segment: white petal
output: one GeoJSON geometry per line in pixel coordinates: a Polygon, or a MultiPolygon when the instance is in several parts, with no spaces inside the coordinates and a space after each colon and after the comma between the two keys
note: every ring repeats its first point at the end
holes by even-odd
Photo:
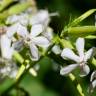
{"type": "Polygon", "coordinates": [[[32,16],[32,17],[29,22],[30,22],[31,25],[38,24],[48,24],[50,20],[48,11],[46,10],[41,10],[39,11],[38,11],[36,15],[32,16]]]}
{"type": "Polygon", "coordinates": [[[76,42],[76,48],[80,57],[83,58],[84,58],[84,42],[85,44],[84,38],[78,38],[76,42]]]}
{"type": "Polygon", "coordinates": [[[10,55],[11,54],[10,51],[11,40],[5,35],[3,35],[0,37],[1,39],[0,38],[1,49],[2,57],[6,58],[10,58],[9,54],[10,55]]]}
{"type": "Polygon", "coordinates": [[[91,57],[93,53],[93,48],[92,48],[88,50],[85,54],[84,60],[86,61],[91,58],[91,57]]]}
{"type": "Polygon", "coordinates": [[[34,25],[32,26],[30,35],[32,35],[32,37],[36,37],[37,36],[42,32],[43,32],[43,25],[39,24],[34,25]]]}
{"type": "Polygon", "coordinates": [[[56,54],[60,54],[61,52],[61,50],[59,45],[55,45],[52,49],[52,53],[53,52],[56,54]]]}
{"type": "Polygon", "coordinates": [[[95,79],[92,83],[93,90],[96,86],[96,81],[95,79]]]}
{"type": "Polygon", "coordinates": [[[6,24],[12,24],[18,21],[19,19],[20,18],[16,15],[11,15],[13,16],[9,16],[6,21],[6,24]]]}
{"type": "Polygon", "coordinates": [[[42,36],[37,36],[39,37],[35,37],[33,40],[33,43],[39,46],[41,46],[41,47],[49,44],[49,42],[46,38],[42,36]]]}
{"type": "Polygon", "coordinates": [[[66,75],[70,73],[76,68],[80,65],[76,64],[72,64],[70,65],[69,65],[65,67],[61,68],[60,73],[62,75],[66,75]]]}
{"type": "Polygon", "coordinates": [[[20,24],[27,26],[29,21],[29,17],[28,14],[25,13],[20,15],[20,19],[19,20],[20,24]]]}
{"type": "Polygon", "coordinates": [[[24,13],[25,14],[15,15],[9,16],[7,20],[6,19],[6,24],[10,24],[19,23],[23,25],[28,25],[28,15],[24,13]]]}
{"type": "Polygon", "coordinates": [[[37,61],[39,58],[39,53],[37,47],[33,44],[31,42],[30,47],[30,49],[32,57],[33,62],[34,61],[37,61]]]}
{"type": "Polygon", "coordinates": [[[13,43],[12,46],[16,51],[21,51],[23,47],[23,42],[24,44],[23,39],[22,39],[20,40],[19,40],[13,43]]]}
{"type": "Polygon", "coordinates": [[[88,65],[85,65],[81,67],[81,70],[80,77],[83,77],[89,74],[90,70],[90,69],[88,65]]]}
{"type": "Polygon", "coordinates": [[[49,15],[47,10],[40,10],[37,15],[38,15],[39,18],[38,19],[43,22],[44,21],[48,18],[49,18],[49,15]]]}
{"type": "Polygon", "coordinates": [[[61,54],[62,59],[63,58],[67,58],[73,60],[77,62],[79,62],[79,57],[78,56],[74,54],[72,50],[68,48],[67,48],[63,49],[63,50],[61,54]]]}
{"type": "Polygon", "coordinates": [[[7,59],[12,59],[12,54],[13,56],[14,49],[11,47],[8,51],[6,55],[7,59]]]}
{"type": "Polygon", "coordinates": [[[90,82],[92,82],[96,77],[96,71],[94,71],[91,75],[90,82]]]}
{"type": "Polygon", "coordinates": [[[52,28],[49,27],[45,30],[47,31],[45,31],[41,34],[49,40],[52,40],[53,36],[54,36],[52,28]]]}
{"type": "Polygon", "coordinates": [[[18,24],[15,24],[7,28],[7,36],[10,38],[17,32],[18,24]]]}
{"type": "Polygon", "coordinates": [[[27,36],[28,34],[27,28],[25,27],[20,24],[18,24],[17,33],[19,35],[23,37],[27,36]]]}

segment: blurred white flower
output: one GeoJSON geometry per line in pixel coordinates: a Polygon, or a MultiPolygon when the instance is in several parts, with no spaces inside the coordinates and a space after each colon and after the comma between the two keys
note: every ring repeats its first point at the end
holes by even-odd
{"type": "Polygon", "coordinates": [[[50,21],[49,14],[47,10],[41,10],[36,13],[37,14],[32,15],[32,16],[29,21],[30,23],[28,24],[32,25],[37,24],[42,24],[47,26],[50,21]]]}
{"type": "Polygon", "coordinates": [[[84,53],[84,45],[85,43],[84,38],[78,38],[76,42],[76,48],[78,52],[78,55],[80,56],[75,55],[73,51],[71,49],[67,48],[63,49],[62,54],[61,52],[61,57],[65,59],[65,58],[70,59],[76,62],[75,64],[72,64],[65,67],[61,68],[60,73],[62,75],[67,75],[68,74],[78,67],[82,70],[81,71],[80,76],[82,77],[88,75],[88,74],[90,71],[90,69],[88,65],[86,64],[89,58],[90,60],[91,57],[93,52],[93,48],[89,49],[88,51],[84,53]]]}
{"type": "Polygon", "coordinates": [[[41,35],[40,35],[43,31],[43,26],[40,24],[36,24],[38,25],[34,25],[32,26],[30,34],[27,35],[24,40],[26,44],[27,42],[30,47],[31,52],[32,56],[32,60],[35,61],[37,61],[39,58],[39,52],[37,46],[41,47],[49,45],[49,43],[48,39],[41,35]]]}
{"type": "Polygon", "coordinates": [[[6,34],[4,34],[0,36],[0,42],[1,46],[0,44],[1,50],[1,55],[2,57],[7,59],[11,59],[14,51],[14,49],[11,45],[11,39],[8,38],[6,34]]]}
{"type": "Polygon", "coordinates": [[[15,78],[17,72],[17,68],[18,69],[16,65],[12,59],[13,53],[14,53],[14,49],[11,45],[12,41],[11,43],[11,39],[8,38],[6,34],[4,34],[0,36],[0,42],[1,56],[0,58],[2,58],[0,62],[0,73],[2,77],[2,78],[6,76],[8,76],[12,78],[15,78]]]}
{"type": "Polygon", "coordinates": [[[12,24],[19,23],[25,26],[27,26],[29,22],[29,18],[28,14],[24,13],[23,13],[19,15],[13,15],[8,17],[6,21],[6,24],[12,24]]]}
{"type": "Polygon", "coordinates": [[[57,12],[53,13],[49,13],[48,10],[39,10],[36,14],[32,15],[32,16],[29,21],[30,26],[31,25],[38,24],[43,24],[43,26],[47,27],[50,22],[50,17],[53,16],[58,16],[59,14],[57,12]]]}
{"type": "Polygon", "coordinates": [[[96,71],[94,71],[91,75],[90,81],[91,83],[89,88],[89,92],[91,92],[92,93],[94,89],[95,87],[96,89],[96,71]]]}
{"type": "Polygon", "coordinates": [[[10,60],[6,59],[4,59],[3,66],[1,62],[0,67],[0,74],[1,78],[3,78],[7,76],[9,76],[11,78],[15,78],[18,70],[18,68],[15,63],[10,60]],[[6,62],[6,60],[7,60],[7,61],[6,62]]]}
{"type": "Polygon", "coordinates": [[[13,36],[13,34],[15,34],[17,32],[18,35],[21,36],[21,40],[17,41],[18,42],[14,44],[13,42],[14,48],[17,48],[14,46],[18,46],[18,47],[23,45],[24,43],[28,45],[30,48],[32,56],[32,60],[35,61],[39,59],[39,52],[37,46],[44,47],[42,46],[49,45],[49,43],[48,39],[41,35],[40,35],[43,31],[43,26],[41,24],[37,24],[32,26],[30,34],[27,30],[27,28],[19,24],[18,26],[18,24],[14,26],[17,28],[14,28],[15,29],[17,30],[14,32],[13,29],[12,27],[12,30],[10,29],[9,35],[7,36],[11,37],[9,36],[13,36]],[[12,31],[13,31],[13,33],[11,32],[12,31]]]}

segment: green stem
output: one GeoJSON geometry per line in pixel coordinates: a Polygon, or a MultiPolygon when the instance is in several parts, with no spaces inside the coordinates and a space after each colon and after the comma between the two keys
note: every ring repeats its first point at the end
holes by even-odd
{"type": "Polygon", "coordinates": [[[74,20],[74,21],[67,26],[71,27],[76,26],[77,25],[85,19],[95,12],[96,12],[96,9],[91,9],[89,10],[74,20]]]}
{"type": "Polygon", "coordinates": [[[29,70],[29,69],[39,62],[43,57],[42,56],[39,60],[29,65],[32,65],[28,67],[23,73],[24,74],[20,74],[22,75],[17,79],[19,80],[15,80],[15,82],[10,86],[8,86],[10,87],[6,90],[1,94],[0,95],[1,96],[6,96],[6,94],[8,94],[11,90],[17,86],[18,86],[18,85],[22,80],[29,70]]]}
{"type": "MultiPolygon", "coordinates": [[[[76,78],[75,75],[74,75],[71,73],[68,75],[70,79],[76,87],[77,93],[78,91],[79,96],[85,96],[83,92],[83,90],[80,84],[76,78]]],[[[59,57],[53,53],[51,53],[47,56],[50,56],[48,57],[54,60],[54,61],[61,65],[63,65],[63,62],[61,62],[60,57],[59,57]]]]}

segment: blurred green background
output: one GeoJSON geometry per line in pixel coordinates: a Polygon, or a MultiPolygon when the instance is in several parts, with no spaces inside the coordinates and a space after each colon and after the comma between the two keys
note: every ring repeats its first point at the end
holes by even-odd
{"type": "MultiPolygon", "coordinates": [[[[20,84],[21,89],[23,89],[24,90],[26,94],[25,94],[18,89],[13,89],[8,96],[79,96],[76,94],[78,94],[76,89],[75,86],[71,80],[67,77],[60,76],[59,72],[60,66],[57,66],[61,64],[59,62],[59,64],[55,62],[51,59],[47,57],[45,57],[40,63],[40,68],[38,72],[38,76],[36,77],[34,77],[30,74],[29,73],[27,74],[26,75],[20,84]]],[[[55,33],[61,32],[64,26],[66,25],[77,17],[81,15],[83,13],[90,9],[95,8],[96,8],[96,0],[37,0],[37,5],[38,9],[48,9],[50,13],[54,12],[58,12],[59,14],[59,16],[57,17],[52,17],[51,20],[52,18],[50,25],[53,28],[55,33]]],[[[83,87],[84,90],[83,91],[85,92],[86,96],[96,96],[96,92],[93,93],[93,95],[88,95],[87,90],[87,89],[89,85],[90,73],[89,76],[88,76],[84,78],[79,78],[78,76],[78,79],[83,87]]],[[[95,21],[94,19],[94,15],[92,15],[85,20],[84,21],[82,24],[83,25],[94,25],[95,21]]],[[[8,79],[4,81],[6,82],[0,84],[0,92],[3,92],[11,83],[11,81],[12,80],[8,79]]],[[[59,60],[58,58],[57,61],[59,60]]]]}

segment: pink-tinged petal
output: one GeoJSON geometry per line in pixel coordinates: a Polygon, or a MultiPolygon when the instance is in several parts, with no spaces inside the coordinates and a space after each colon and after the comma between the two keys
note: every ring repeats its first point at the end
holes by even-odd
{"type": "Polygon", "coordinates": [[[83,77],[88,75],[90,71],[90,70],[89,66],[85,64],[85,65],[81,67],[80,77],[83,77]]]}
{"type": "Polygon", "coordinates": [[[34,25],[32,26],[30,35],[33,37],[34,37],[38,36],[42,31],[43,33],[43,29],[44,31],[43,25],[39,24],[34,25]]]}
{"type": "Polygon", "coordinates": [[[39,60],[39,54],[38,49],[35,45],[31,43],[30,45],[30,49],[31,53],[32,57],[31,55],[33,61],[35,61],[39,60]]]}
{"type": "Polygon", "coordinates": [[[23,37],[26,37],[28,34],[27,28],[26,27],[21,25],[22,24],[18,24],[17,33],[19,35],[23,37]]]}
{"type": "Polygon", "coordinates": [[[62,75],[68,75],[70,73],[80,65],[78,64],[73,64],[69,65],[65,67],[61,68],[60,73],[62,75]]]}
{"type": "Polygon", "coordinates": [[[91,57],[93,53],[93,48],[92,48],[88,50],[85,54],[84,60],[86,61],[91,58],[91,57]]]}
{"type": "Polygon", "coordinates": [[[62,59],[63,58],[67,58],[77,62],[79,62],[79,57],[78,56],[74,54],[72,50],[68,48],[67,48],[63,49],[63,50],[61,54],[62,59]]]}
{"type": "Polygon", "coordinates": [[[76,42],[76,48],[81,59],[85,58],[84,57],[84,42],[85,44],[84,38],[78,38],[76,42]]]}
{"type": "Polygon", "coordinates": [[[38,37],[33,38],[33,43],[37,45],[43,47],[41,46],[49,45],[49,43],[48,39],[42,36],[38,36],[38,37]]]}

